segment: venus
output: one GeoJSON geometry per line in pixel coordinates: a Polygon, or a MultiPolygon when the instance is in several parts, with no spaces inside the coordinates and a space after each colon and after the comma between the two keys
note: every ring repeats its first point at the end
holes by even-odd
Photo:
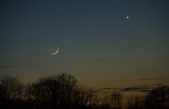
{"type": "Polygon", "coordinates": [[[129,19],[129,16],[126,16],[126,19],[129,19]]]}

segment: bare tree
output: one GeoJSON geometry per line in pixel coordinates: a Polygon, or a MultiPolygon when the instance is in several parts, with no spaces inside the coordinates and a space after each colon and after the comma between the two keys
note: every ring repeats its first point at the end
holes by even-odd
{"type": "Polygon", "coordinates": [[[23,88],[24,86],[20,80],[16,77],[6,76],[4,76],[0,78],[0,85],[3,90],[6,91],[7,97],[7,98],[12,99],[17,98],[21,98],[23,93],[23,88]]]}
{"type": "Polygon", "coordinates": [[[1,92],[0,97],[0,107],[3,108],[7,109],[14,108],[18,108],[18,109],[22,107],[23,105],[23,99],[22,101],[23,91],[24,86],[21,82],[17,77],[8,76],[4,76],[0,78],[0,94],[1,92]]]}
{"type": "Polygon", "coordinates": [[[79,108],[86,107],[84,108],[91,107],[95,102],[94,103],[95,98],[95,94],[94,96],[93,91],[94,90],[82,87],[78,87],[74,92],[74,95],[73,96],[75,105],[79,107],[79,108]]]}
{"type": "Polygon", "coordinates": [[[28,98],[33,99],[31,100],[35,101],[35,105],[39,108],[48,108],[46,107],[55,108],[66,108],[66,107],[70,108],[72,106],[74,97],[73,96],[74,92],[78,86],[78,82],[75,77],[70,75],[64,74],[60,74],[60,75],[48,77],[46,78],[40,79],[35,83],[34,83],[28,88],[27,92],[29,96],[28,98]]]}
{"type": "Polygon", "coordinates": [[[144,97],[142,96],[130,96],[126,99],[125,108],[128,109],[144,109],[144,97]]]}
{"type": "Polygon", "coordinates": [[[103,104],[104,108],[109,109],[122,109],[122,95],[119,93],[121,92],[119,92],[115,90],[115,92],[114,90],[110,96],[105,96],[104,99],[103,104]]]}
{"type": "Polygon", "coordinates": [[[120,92],[116,91],[114,91],[110,97],[110,98],[112,105],[113,109],[122,109],[122,94],[121,96],[120,92]]]}
{"type": "Polygon", "coordinates": [[[158,87],[153,90],[146,96],[145,103],[147,107],[147,108],[156,109],[169,109],[169,87],[165,86],[161,86],[159,87],[158,87]]]}

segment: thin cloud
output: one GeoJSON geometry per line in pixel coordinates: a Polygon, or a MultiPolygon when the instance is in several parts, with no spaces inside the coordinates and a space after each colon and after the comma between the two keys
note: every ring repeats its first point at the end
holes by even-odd
{"type": "Polygon", "coordinates": [[[92,93],[99,93],[106,94],[110,94],[114,91],[125,92],[123,93],[130,92],[143,92],[144,93],[151,92],[155,87],[164,86],[163,84],[156,84],[154,85],[146,85],[134,86],[128,87],[114,88],[109,87],[103,88],[97,90],[93,90],[92,93]]]}
{"type": "Polygon", "coordinates": [[[149,81],[156,80],[158,79],[152,78],[144,78],[139,80],[144,81],[149,81]]]}
{"type": "Polygon", "coordinates": [[[102,88],[94,91],[94,93],[102,92],[107,91],[119,90],[121,88],[112,88],[106,87],[108,88],[102,88]]]}
{"type": "Polygon", "coordinates": [[[163,86],[163,84],[156,84],[154,85],[144,85],[138,86],[126,87],[121,89],[122,92],[148,92],[152,91],[155,87],[163,86]]]}
{"type": "Polygon", "coordinates": [[[149,87],[145,87],[141,86],[142,87],[138,86],[140,87],[130,87],[124,88],[120,91],[127,92],[149,92],[154,88],[149,87]]]}
{"type": "Polygon", "coordinates": [[[148,81],[154,81],[159,79],[155,78],[142,78],[140,79],[131,79],[126,81],[129,82],[135,82],[148,81]]]}

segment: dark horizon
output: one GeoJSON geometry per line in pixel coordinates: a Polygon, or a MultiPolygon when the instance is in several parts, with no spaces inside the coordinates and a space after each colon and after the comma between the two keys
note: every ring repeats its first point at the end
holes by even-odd
{"type": "Polygon", "coordinates": [[[155,87],[141,86],[143,87],[128,87],[116,89],[112,88],[96,89],[82,86],[77,79],[72,75],[63,73],[54,76],[46,77],[38,79],[36,82],[25,84],[22,83],[19,78],[10,76],[2,76],[0,79],[0,108],[5,109],[169,109],[169,86],[163,85],[159,85],[155,87]],[[130,92],[135,92],[135,94],[128,93],[130,92]],[[108,92],[104,92],[107,90],[108,92]]]}

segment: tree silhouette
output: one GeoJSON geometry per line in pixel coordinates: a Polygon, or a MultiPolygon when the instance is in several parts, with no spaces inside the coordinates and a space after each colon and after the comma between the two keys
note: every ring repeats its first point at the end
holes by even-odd
{"type": "Polygon", "coordinates": [[[75,91],[73,97],[74,95],[73,99],[74,98],[75,107],[82,108],[86,108],[91,107],[95,104],[94,100],[95,102],[95,95],[93,94],[93,90],[91,89],[86,88],[82,87],[78,87],[75,91]]]}
{"type": "Polygon", "coordinates": [[[21,108],[23,104],[22,100],[23,94],[23,89],[24,85],[21,82],[17,77],[5,76],[4,76],[0,78],[0,92],[1,92],[0,96],[1,101],[0,105],[2,105],[2,107],[7,108],[15,107],[17,108],[21,108]]]}
{"type": "Polygon", "coordinates": [[[67,108],[65,107],[71,108],[72,106],[74,97],[73,96],[74,92],[77,88],[78,86],[78,82],[75,77],[74,77],[70,75],[64,74],[60,74],[62,75],[53,76],[41,79],[40,79],[35,83],[34,83],[28,88],[27,92],[29,96],[28,98],[32,99],[32,100],[37,103],[35,104],[37,108],[57,108],[67,108]]]}
{"type": "Polygon", "coordinates": [[[115,90],[114,90],[110,96],[105,96],[103,104],[104,108],[109,109],[122,109],[122,95],[119,93],[121,92],[119,92],[115,90]]]}
{"type": "Polygon", "coordinates": [[[131,96],[127,97],[127,98],[125,106],[126,109],[144,109],[145,108],[144,105],[144,97],[142,96],[131,96]]]}
{"type": "Polygon", "coordinates": [[[163,86],[152,89],[152,91],[148,93],[143,97],[144,96],[129,96],[125,101],[127,102],[123,102],[124,100],[122,94],[118,91],[114,91],[109,95],[104,96],[103,98],[99,98],[97,94],[96,95],[96,90],[85,87],[80,86],[77,80],[74,76],[62,73],[64,74],[62,74],[57,75],[39,79],[35,82],[24,85],[17,77],[8,76],[4,76],[0,78],[0,109],[169,109],[169,87],[167,86],[163,86]]]}
{"type": "Polygon", "coordinates": [[[111,105],[113,109],[122,109],[122,95],[119,93],[121,92],[119,92],[115,90],[116,91],[113,91],[110,97],[111,105]]]}
{"type": "Polygon", "coordinates": [[[16,77],[7,76],[3,76],[0,80],[0,86],[5,90],[7,94],[7,98],[13,99],[17,98],[21,98],[23,93],[22,94],[23,90],[23,85],[20,80],[16,77]]]}
{"type": "Polygon", "coordinates": [[[159,87],[158,87],[153,90],[146,96],[145,103],[147,107],[147,108],[156,109],[169,109],[169,87],[165,86],[161,86],[159,87]]]}

